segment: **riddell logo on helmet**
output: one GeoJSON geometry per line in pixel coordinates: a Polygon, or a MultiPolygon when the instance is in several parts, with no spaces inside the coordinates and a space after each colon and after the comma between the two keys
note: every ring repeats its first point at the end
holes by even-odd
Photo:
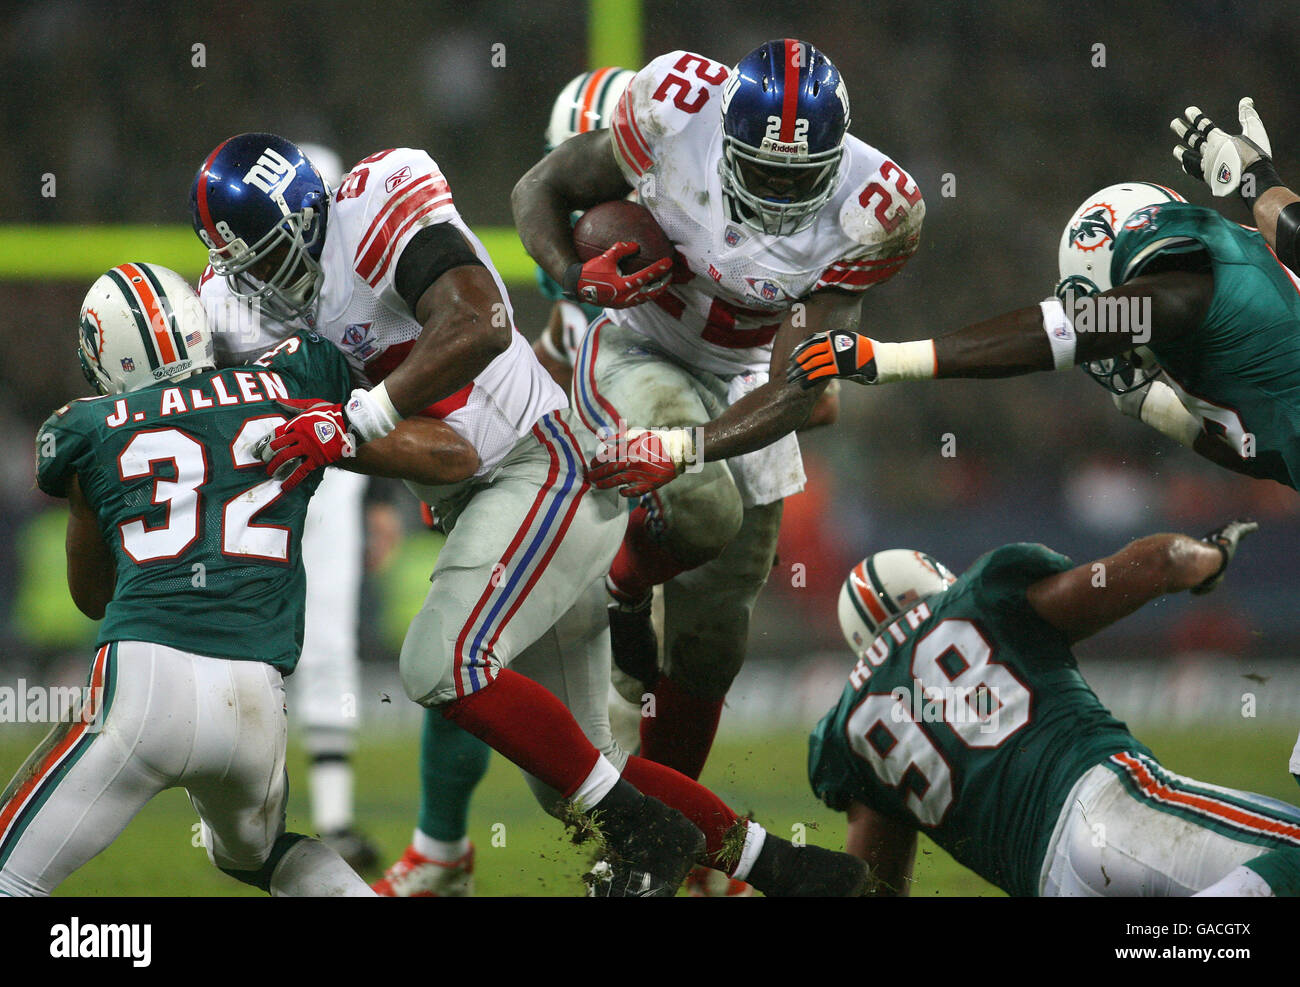
{"type": "Polygon", "coordinates": [[[1085,252],[1091,252],[1113,242],[1115,236],[1114,227],[1116,220],[1114,210],[1108,203],[1100,202],[1088,206],[1082,217],[1070,228],[1069,237],[1070,244],[1085,252]]]}
{"type": "Polygon", "coordinates": [[[761,148],[764,152],[768,152],[799,156],[807,156],[807,146],[806,142],[801,143],[783,142],[766,138],[762,142],[761,148]]]}

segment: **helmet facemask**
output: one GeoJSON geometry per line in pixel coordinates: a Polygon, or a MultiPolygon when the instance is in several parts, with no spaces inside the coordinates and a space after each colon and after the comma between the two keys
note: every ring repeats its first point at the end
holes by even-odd
{"type": "Polygon", "coordinates": [[[282,322],[313,314],[323,285],[323,271],[318,260],[321,236],[325,224],[315,208],[305,205],[300,211],[292,213],[251,246],[238,237],[223,247],[210,249],[209,256],[214,273],[224,278],[235,294],[251,303],[256,301],[270,317],[282,322]],[[263,279],[256,275],[253,269],[275,261],[277,254],[282,254],[273,273],[263,279]]]}
{"type": "Polygon", "coordinates": [[[724,132],[722,160],[719,165],[723,194],[730,198],[738,216],[746,225],[770,235],[791,235],[811,226],[817,213],[834,194],[844,142],[826,151],[811,153],[788,153],[756,147],[724,132]],[[785,188],[772,188],[769,182],[785,188]]]}

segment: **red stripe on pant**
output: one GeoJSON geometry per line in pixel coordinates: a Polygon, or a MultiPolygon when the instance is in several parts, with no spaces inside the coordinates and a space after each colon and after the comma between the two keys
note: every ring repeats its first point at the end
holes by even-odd
{"type": "MultiPolygon", "coordinates": [[[[466,641],[477,624],[480,615],[488,602],[508,580],[503,578],[514,555],[530,530],[542,504],[553,491],[553,486],[558,476],[559,459],[554,450],[547,446],[551,456],[551,465],[546,479],[533,502],[523,522],[517,530],[505,553],[494,568],[493,576],[475,605],[456,640],[454,657],[455,668],[453,674],[458,697],[463,697],[466,693],[462,683],[462,675],[468,664],[465,652],[466,641]]],[[[534,425],[533,430],[536,436],[538,427],[534,425]]]]}

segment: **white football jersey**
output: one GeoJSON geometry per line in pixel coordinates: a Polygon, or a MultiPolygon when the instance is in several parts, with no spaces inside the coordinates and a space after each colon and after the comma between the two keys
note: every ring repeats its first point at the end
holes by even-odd
{"type": "MultiPolygon", "coordinates": [[[[332,199],[321,258],[324,280],[315,320],[281,323],[264,315],[254,323],[224,280],[205,271],[198,290],[211,319],[219,365],[242,363],[261,354],[278,340],[303,328],[311,328],[335,344],[345,354],[358,387],[377,385],[405,359],[423,329],[395,288],[397,260],[415,234],[427,225],[453,223],[492,275],[513,328],[514,322],[507,291],[485,248],[459,216],[447,182],[426,152],[399,147],[364,157],[343,179],[332,199]]],[[[482,462],[476,477],[488,473],[545,413],[567,407],[567,397],[537,361],[528,343],[516,329],[509,347],[460,390],[421,413],[441,419],[476,448],[482,462]]]]}
{"type": "Polygon", "coordinates": [[[809,227],[789,236],[766,235],[732,217],[722,193],[719,166],[723,158],[722,99],[729,68],[693,53],[676,51],[656,58],[636,74],[615,109],[611,128],[616,157],[623,172],[678,251],[672,286],[649,303],[605,313],[617,324],[638,331],[690,366],[722,375],[769,369],[772,339],[794,303],[825,287],[861,292],[898,272],[917,247],[925,208],[919,189],[905,171],[879,151],[848,135],[834,194],[809,227]]]}

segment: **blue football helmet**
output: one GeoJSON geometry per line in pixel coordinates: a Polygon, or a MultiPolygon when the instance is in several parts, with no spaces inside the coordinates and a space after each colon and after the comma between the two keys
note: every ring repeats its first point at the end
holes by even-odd
{"type": "Polygon", "coordinates": [[[850,118],[847,91],[836,67],[823,53],[808,43],[786,39],[764,43],[739,61],[725,83],[722,100],[723,128],[722,189],[738,217],[746,224],[767,234],[789,235],[807,227],[834,193],[850,118]]]}
{"type": "Polygon", "coordinates": [[[324,282],[320,259],[324,243],[331,191],[314,166],[294,143],[272,134],[251,133],[235,136],[218,145],[199,169],[190,192],[192,219],[196,233],[208,248],[213,272],[226,279],[233,292],[250,301],[257,299],[269,316],[282,321],[312,314],[324,282]]]}

